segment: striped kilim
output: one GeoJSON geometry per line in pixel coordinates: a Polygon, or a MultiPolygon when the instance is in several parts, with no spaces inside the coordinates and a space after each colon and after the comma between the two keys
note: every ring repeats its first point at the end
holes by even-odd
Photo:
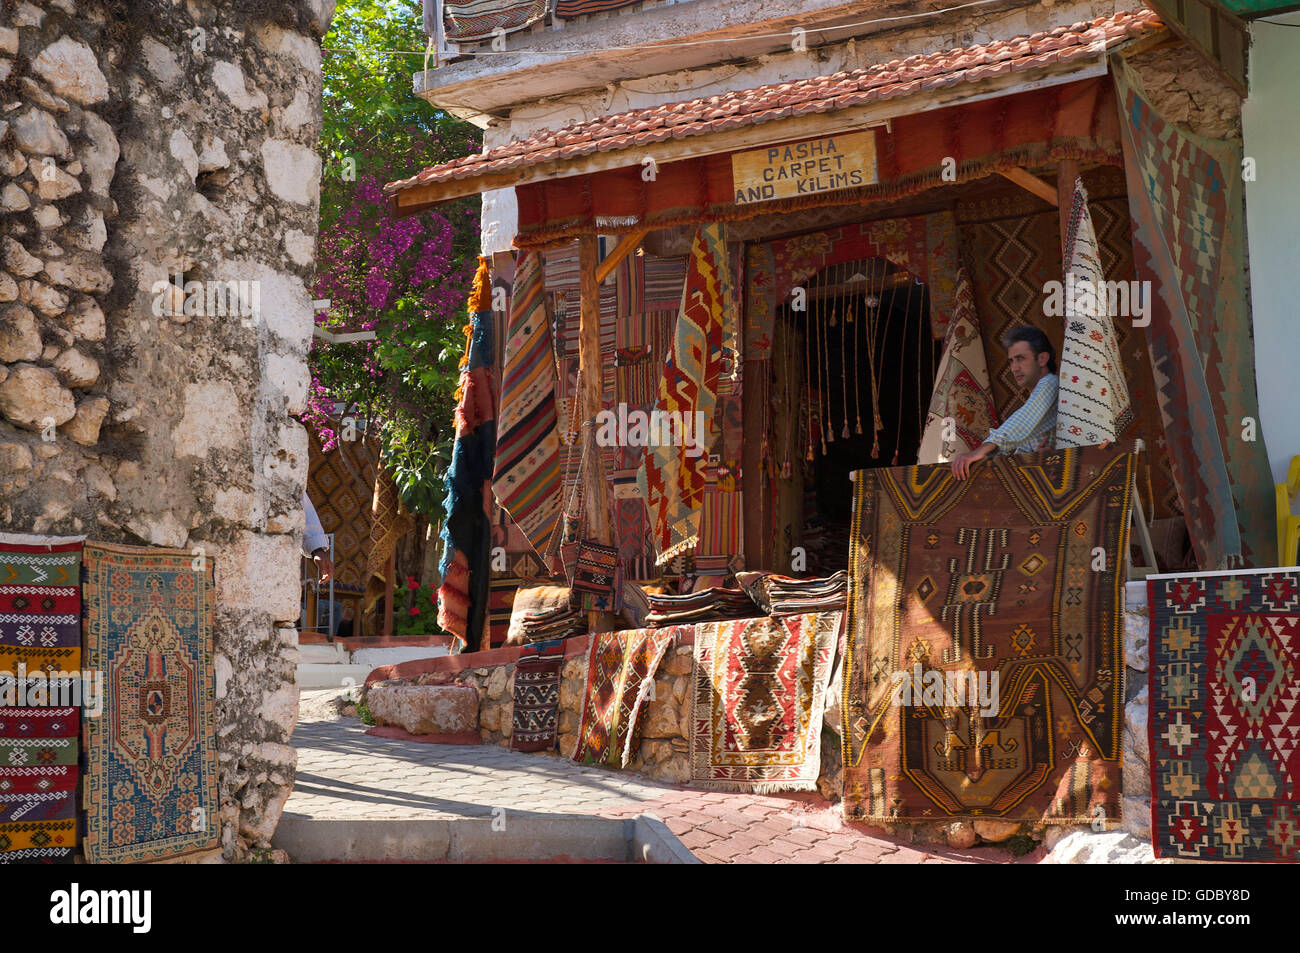
{"type": "Polygon", "coordinates": [[[592,634],[586,659],[587,677],[578,738],[572,759],[579,762],[602,763],[626,768],[639,743],[637,720],[646,697],[652,688],[655,674],[665,653],[680,629],[672,627],[661,629],[644,629],[592,634]]]}
{"type": "Polygon", "coordinates": [[[510,749],[520,751],[549,751],[556,747],[558,735],[558,713],[561,669],[564,661],[564,640],[556,639],[524,645],[515,667],[514,675],[511,740],[510,749]]]}
{"type": "Polygon", "coordinates": [[[707,433],[694,435],[705,452],[692,456],[680,444],[648,446],[637,480],[649,510],[658,565],[695,549],[699,541],[701,505],[706,475],[707,451],[712,442],[719,376],[721,368],[723,312],[733,304],[725,298],[727,257],[722,225],[713,222],[698,229],[694,241],[671,351],[664,367],[655,411],[670,415],[668,419],[705,421],[707,433]]]}
{"type": "MultiPolygon", "coordinates": [[[[61,537],[40,537],[0,533],[0,673],[41,672],[57,678],[57,688],[64,690],[72,688],[72,679],[81,671],[81,603],[80,572],[83,543],[81,538],[61,537]]],[[[49,703],[58,706],[69,704],[69,700],[58,698],[57,694],[49,703]]],[[[27,701],[27,705],[43,705],[48,703],[27,701]]]]}
{"type": "Polygon", "coordinates": [[[562,18],[573,18],[611,11],[631,5],[639,0],[556,0],[555,15],[562,18]]]}
{"type": "Polygon", "coordinates": [[[75,808],[79,747],[80,713],[76,707],[0,707],[0,863],[72,863],[75,846],[75,808]]]}
{"type": "Polygon", "coordinates": [[[880,821],[931,821],[957,817],[1065,824],[1119,819],[1121,741],[1124,722],[1122,616],[1134,456],[1130,445],[999,456],[978,465],[966,480],[957,480],[948,464],[858,470],[854,494],[843,706],[844,817],[880,821]]]}
{"type": "Polygon", "coordinates": [[[465,41],[486,39],[491,37],[499,30],[510,33],[536,22],[546,14],[549,0],[447,0],[443,5],[445,38],[452,41],[465,41]]]}
{"type": "Polygon", "coordinates": [[[1152,843],[1156,857],[1202,860],[1293,862],[1300,858],[1300,661],[1300,570],[1269,570],[1250,573],[1208,573],[1185,576],[1149,576],[1147,584],[1150,617],[1149,714],[1152,843]]]}
{"type": "Polygon", "coordinates": [[[544,558],[552,551],[561,513],[560,446],[556,408],[556,369],[547,317],[541,254],[533,251],[523,252],[517,265],[506,344],[492,486],[498,503],[505,508],[538,554],[544,558]]]}
{"type": "Polygon", "coordinates": [[[1153,288],[1147,336],[1170,459],[1197,559],[1202,569],[1230,569],[1273,562],[1275,532],[1272,479],[1262,434],[1243,440],[1244,421],[1259,421],[1252,337],[1246,284],[1240,140],[1213,140],[1186,133],[1163,118],[1139,92],[1140,84],[1121,62],[1115,68],[1137,277],[1153,288]]]}
{"type": "Polygon", "coordinates": [[[697,624],[695,628],[693,675],[694,687],[690,742],[692,784],[715,789],[761,793],[815,789],[821,766],[821,734],[826,695],[842,613],[834,612],[697,624]]]}
{"type": "Polygon", "coordinates": [[[85,856],[90,863],[143,862],[214,848],[219,842],[213,641],[214,571],[212,560],[183,551],[87,543],[83,554],[86,667],[104,674],[105,702],[102,716],[85,718],[86,771],[83,801],[86,813],[85,856]]]}
{"type": "Polygon", "coordinates": [[[1055,442],[1056,448],[1100,445],[1117,441],[1132,421],[1132,411],[1108,299],[1102,263],[1083,182],[1076,179],[1067,230],[1066,267],[1063,294],[1064,330],[1060,361],[1057,419],[1055,442]]]}

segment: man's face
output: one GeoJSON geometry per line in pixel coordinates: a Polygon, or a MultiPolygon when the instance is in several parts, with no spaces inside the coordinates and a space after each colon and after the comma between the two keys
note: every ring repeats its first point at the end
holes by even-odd
{"type": "Polygon", "coordinates": [[[1011,372],[1018,385],[1023,388],[1032,388],[1044,374],[1049,355],[1045,352],[1036,355],[1028,343],[1021,341],[1013,344],[1008,350],[1008,360],[1011,372]]]}

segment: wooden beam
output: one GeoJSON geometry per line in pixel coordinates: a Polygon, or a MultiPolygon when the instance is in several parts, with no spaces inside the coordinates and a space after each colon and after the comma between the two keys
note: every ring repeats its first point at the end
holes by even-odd
{"type": "Polygon", "coordinates": [[[623,259],[640,245],[649,229],[644,229],[624,235],[611,253],[597,266],[595,273],[597,286],[603,283],[623,259]]]}
{"type": "Polygon", "coordinates": [[[1054,187],[1036,176],[1021,168],[1016,168],[998,173],[1014,183],[1054,206],[1058,205],[1058,190],[1054,187]]]}
{"type": "MultiPolygon", "coordinates": [[[[597,235],[586,234],[579,237],[579,284],[580,303],[579,328],[580,422],[584,425],[579,432],[580,447],[586,447],[586,472],[580,473],[578,479],[583,480],[585,521],[584,537],[606,545],[613,544],[613,534],[608,486],[600,456],[591,432],[597,415],[602,409],[602,369],[600,339],[600,296],[598,279],[599,249],[597,235]]],[[[611,614],[593,610],[588,615],[589,630],[593,632],[610,631],[622,627],[611,614]]]]}
{"type": "Polygon", "coordinates": [[[1061,161],[1058,167],[1057,186],[1057,193],[1059,212],[1059,225],[1063,270],[1069,266],[1066,256],[1070,253],[1066,246],[1075,183],[1080,173],[1079,164],[1076,160],[1066,159],[1061,161]]]}

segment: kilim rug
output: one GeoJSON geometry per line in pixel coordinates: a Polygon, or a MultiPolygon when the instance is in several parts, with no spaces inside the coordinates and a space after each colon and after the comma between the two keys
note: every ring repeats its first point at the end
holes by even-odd
{"type": "Polygon", "coordinates": [[[648,446],[638,476],[638,483],[649,510],[659,566],[676,556],[694,550],[699,541],[701,504],[706,477],[708,450],[711,446],[721,360],[723,312],[732,305],[723,292],[731,285],[726,277],[727,257],[722,225],[711,223],[700,228],[695,235],[671,351],[664,365],[655,411],[692,421],[692,434],[705,452],[690,457],[680,444],[648,446]],[[705,420],[706,434],[694,434],[694,420],[705,420]]]}
{"type": "Polygon", "coordinates": [[[618,612],[622,581],[620,570],[618,550],[611,546],[606,546],[585,539],[579,541],[574,572],[571,582],[571,604],[593,611],[618,612]]]}
{"type": "Polygon", "coordinates": [[[42,537],[0,533],[0,671],[21,679],[24,673],[42,672],[47,680],[56,673],[54,698],[0,698],[2,706],[62,706],[75,703],[65,694],[81,670],[81,602],[80,575],[83,541],[81,537],[42,537]]]}
{"type": "Polygon", "coordinates": [[[516,272],[507,335],[501,391],[493,489],[498,503],[507,510],[536,552],[545,558],[551,551],[561,512],[560,446],[556,407],[556,369],[546,311],[541,254],[532,251],[522,253],[516,272]]]}
{"type": "Polygon", "coordinates": [[[7,708],[0,708],[0,863],[71,863],[75,845],[75,794],[78,762],[80,718],[78,708],[7,708]]]}
{"type": "Polygon", "coordinates": [[[521,651],[514,673],[511,740],[510,745],[513,750],[528,752],[553,750],[557,745],[559,691],[561,672],[564,660],[564,640],[557,639],[527,645],[521,651]]]}
{"type": "MultiPolygon", "coordinates": [[[[334,584],[350,592],[365,592],[366,555],[369,548],[371,511],[378,456],[376,441],[372,439],[343,440],[340,435],[331,449],[325,451],[320,436],[314,428],[308,428],[309,448],[308,495],[317,511],[324,532],[334,534],[334,584]]],[[[339,419],[330,419],[336,433],[346,427],[339,419]]]]}
{"type": "Polygon", "coordinates": [[[981,817],[1048,823],[1116,822],[1119,817],[1121,735],[1123,726],[1122,599],[1134,454],[1111,446],[996,457],[959,482],[947,464],[857,471],[852,530],[843,710],[844,810],[846,818],[885,821],[981,817]]]}
{"type": "Polygon", "coordinates": [[[547,13],[548,0],[448,0],[444,5],[444,36],[451,41],[469,41],[489,38],[499,29],[507,33],[513,32],[537,21],[547,13]]]}
{"type": "Polygon", "coordinates": [[[644,629],[592,634],[587,655],[587,679],[578,737],[572,760],[587,763],[603,763],[618,767],[626,767],[639,743],[637,720],[645,694],[650,691],[656,671],[665,653],[680,629],[672,627],[661,629],[644,629]]]}
{"type": "Polygon", "coordinates": [[[694,686],[690,741],[691,783],[712,789],[761,793],[815,789],[821,765],[821,729],[829,680],[842,613],[836,612],[698,624],[695,628],[693,678],[694,686]]]}
{"type": "Polygon", "coordinates": [[[1222,573],[1147,577],[1150,619],[1149,713],[1148,724],[1152,786],[1152,841],[1156,857],[1207,860],[1295,862],[1300,851],[1300,614],[1300,570],[1272,570],[1253,573],[1222,573]]]}
{"type": "Polygon", "coordinates": [[[1067,230],[1065,275],[1063,295],[1064,333],[1060,357],[1058,411],[1055,439],[1056,448],[1089,446],[1115,442],[1126,430],[1133,416],[1111,315],[1102,264],[1082,179],[1076,179],[1067,230]]]}
{"type": "Polygon", "coordinates": [[[572,18],[609,11],[632,5],[639,0],[556,0],[555,15],[562,18],[572,18]]]}
{"type": "Polygon", "coordinates": [[[959,268],[956,277],[952,316],[945,333],[943,352],[935,377],[935,382],[918,456],[920,463],[937,463],[949,461],[957,454],[977,449],[998,420],[991,394],[988,369],[970,282],[963,268],[959,268]]]}
{"type": "Polygon", "coordinates": [[[1140,94],[1140,82],[1122,62],[1114,68],[1133,228],[1136,278],[1149,282],[1153,292],[1146,334],[1169,454],[1199,565],[1206,570],[1270,564],[1274,559],[1273,488],[1263,437],[1243,440],[1243,419],[1259,420],[1246,271],[1241,140],[1213,140],[1186,133],[1160,115],[1140,94]]]}
{"type": "Polygon", "coordinates": [[[211,558],[196,570],[190,552],[88,543],[83,554],[84,633],[87,668],[104,673],[105,705],[101,717],[85,719],[86,770],[83,803],[86,813],[85,855],[88,863],[138,862],[176,856],[217,846],[219,839],[213,653],[214,572],[211,558]]]}

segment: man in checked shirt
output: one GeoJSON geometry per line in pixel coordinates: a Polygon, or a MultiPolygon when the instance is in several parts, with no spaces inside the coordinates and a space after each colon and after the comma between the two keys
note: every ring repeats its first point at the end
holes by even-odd
{"type": "Polygon", "coordinates": [[[972,451],[957,455],[952,461],[953,474],[959,479],[967,479],[975,463],[999,451],[1006,453],[1026,453],[1052,448],[1057,418],[1058,381],[1054,349],[1044,333],[1036,327],[1026,325],[1012,329],[1003,340],[1012,374],[1021,388],[1030,390],[1026,402],[1000,426],[992,429],[979,447],[972,451]]]}

